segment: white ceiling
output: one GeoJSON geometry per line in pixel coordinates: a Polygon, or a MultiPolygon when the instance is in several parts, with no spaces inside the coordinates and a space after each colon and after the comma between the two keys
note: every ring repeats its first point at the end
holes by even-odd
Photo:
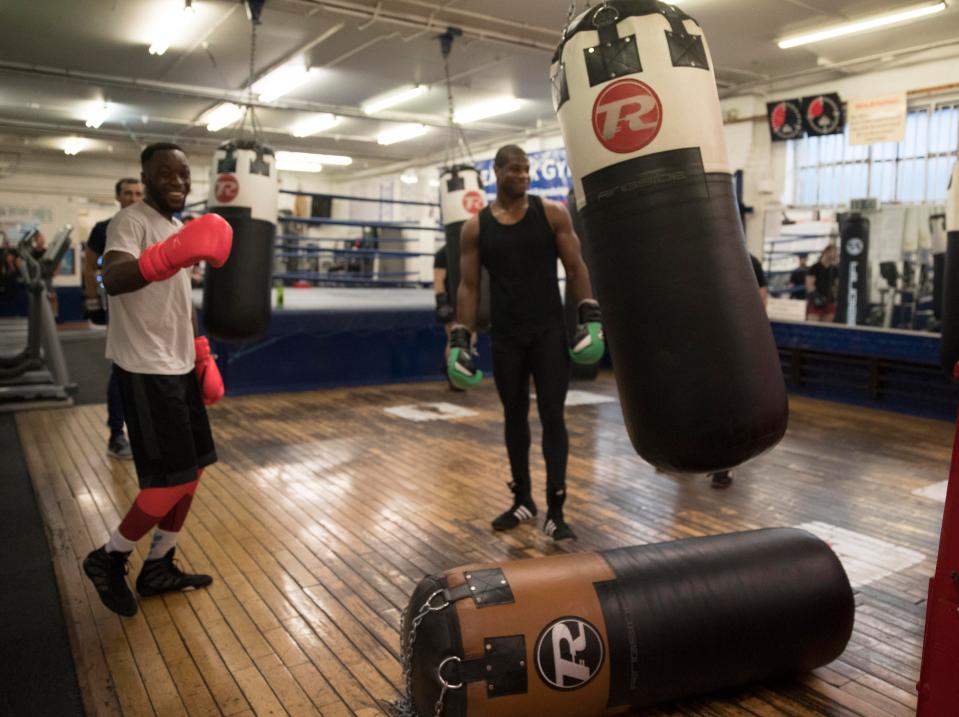
{"type": "MultiPolygon", "coordinates": [[[[464,36],[455,42],[450,61],[456,101],[460,107],[507,93],[525,100],[522,110],[468,128],[470,143],[484,143],[555,128],[547,78],[549,61],[569,8],[566,0],[267,0],[256,38],[256,76],[328,33],[304,53],[313,67],[321,68],[315,81],[255,112],[268,140],[278,149],[350,154],[357,160],[353,167],[332,172],[372,171],[378,166],[441,154],[448,141],[444,76],[437,35],[450,25],[464,28],[464,36]],[[358,105],[373,96],[414,81],[432,86],[427,94],[375,120],[364,116],[358,105]],[[317,111],[336,112],[346,119],[332,131],[306,139],[293,139],[287,131],[297,120],[317,111]],[[424,121],[435,129],[419,139],[383,148],[372,141],[382,129],[407,120],[424,121]]],[[[249,72],[250,25],[240,0],[195,0],[196,20],[162,57],[148,55],[149,33],[162,13],[183,0],[5,0],[0,28],[0,147],[59,151],[66,136],[90,137],[89,154],[133,155],[145,142],[172,138],[190,147],[209,147],[230,137],[230,129],[211,134],[196,120],[220,100],[243,98],[249,72]],[[112,114],[97,131],[83,127],[86,106],[101,99],[111,102],[112,114]]],[[[701,23],[711,45],[718,83],[724,94],[787,84],[822,80],[871,69],[880,63],[906,63],[923,47],[959,54],[959,3],[931,19],[855,37],[784,51],[775,46],[776,38],[841,20],[899,7],[913,0],[685,0],[681,6],[701,23]]]]}

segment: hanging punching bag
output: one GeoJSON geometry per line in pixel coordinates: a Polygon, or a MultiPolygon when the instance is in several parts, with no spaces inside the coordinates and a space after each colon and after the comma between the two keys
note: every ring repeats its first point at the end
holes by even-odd
{"type": "Polygon", "coordinates": [[[950,376],[954,376],[956,364],[959,360],[959,161],[953,167],[946,199],[946,225],[947,241],[944,276],[942,315],[941,364],[944,371],[950,376]]]}
{"type": "Polygon", "coordinates": [[[600,303],[627,429],[637,453],[658,468],[682,472],[711,472],[731,468],[773,447],[785,432],[788,414],[785,387],[777,351],[747,253],[726,150],[717,91],[708,49],[700,27],[680,9],[650,0],[612,0],[589,9],[571,23],[550,68],[555,102],[565,141],[579,209],[590,244],[592,280],[600,303]]]}
{"type": "MultiPolygon", "coordinates": [[[[487,203],[480,172],[471,165],[456,165],[441,170],[440,185],[440,199],[443,222],[445,230],[448,264],[448,274],[450,290],[450,300],[455,308],[460,274],[460,234],[464,223],[483,209],[487,203]]],[[[481,273],[480,300],[477,315],[477,330],[488,328],[490,315],[489,304],[489,279],[487,271],[483,269],[481,273]]]]}
{"type": "Polygon", "coordinates": [[[803,530],[778,528],[603,551],[579,553],[501,563],[469,565],[424,578],[413,592],[401,632],[404,665],[411,673],[411,705],[416,715],[452,717],[598,717],[813,670],[841,656],[852,633],[855,597],[839,559],[822,540],[803,530]],[[450,687],[442,696],[440,679],[450,687]]]}
{"type": "Polygon", "coordinates": [[[229,260],[219,270],[208,266],[204,281],[203,325],[207,333],[224,341],[251,341],[266,334],[271,314],[271,291],[278,198],[278,180],[273,149],[256,141],[234,140],[221,145],[214,156],[208,208],[224,217],[234,229],[233,246],[229,260]]]}

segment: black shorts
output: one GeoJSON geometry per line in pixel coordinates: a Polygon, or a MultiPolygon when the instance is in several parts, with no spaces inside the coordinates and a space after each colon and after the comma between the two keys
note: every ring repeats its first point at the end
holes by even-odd
{"type": "Polygon", "coordinates": [[[187,483],[197,478],[197,469],[213,464],[217,459],[209,422],[195,371],[182,375],[164,375],[131,373],[116,366],[132,452],[141,489],[169,487],[187,483]]]}

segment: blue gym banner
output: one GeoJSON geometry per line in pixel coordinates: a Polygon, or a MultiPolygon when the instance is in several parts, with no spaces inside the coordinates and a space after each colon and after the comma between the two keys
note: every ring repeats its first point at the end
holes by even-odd
{"type": "MultiPolygon", "coordinates": [[[[567,161],[565,148],[530,153],[528,156],[530,161],[530,182],[529,193],[564,202],[572,185],[571,174],[567,161]]],[[[496,190],[492,159],[477,162],[476,167],[480,171],[485,190],[491,201],[495,196],[496,190]]]]}

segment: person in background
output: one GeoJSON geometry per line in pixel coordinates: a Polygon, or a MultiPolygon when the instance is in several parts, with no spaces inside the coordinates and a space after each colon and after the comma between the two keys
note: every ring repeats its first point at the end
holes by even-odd
{"type": "MultiPolygon", "coordinates": [[[[85,248],[83,270],[84,316],[94,324],[105,325],[107,321],[107,308],[99,291],[98,268],[105,249],[108,226],[112,218],[94,224],[85,248]]],[[[109,436],[107,446],[107,454],[113,458],[131,460],[132,456],[130,445],[124,433],[124,416],[119,384],[115,367],[111,363],[111,372],[107,390],[107,404],[109,436]]],[[[143,187],[139,180],[134,178],[122,178],[115,183],[115,197],[120,206],[121,210],[142,199],[143,187]]]]}
{"type": "Polygon", "coordinates": [[[805,282],[808,297],[807,306],[807,321],[834,322],[836,314],[839,276],[838,257],[838,250],[835,244],[830,244],[823,251],[818,262],[810,267],[805,282]]]}
{"type": "MultiPolygon", "coordinates": [[[[446,343],[449,343],[451,325],[455,317],[455,311],[450,296],[450,291],[448,267],[448,254],[446,244],[435,253],[433,269],[434,287],[435,300],[436,304],[435,314],[437,322],[443,324],[446,337],[446,343]]],[[[454,385],[447,374],[446,365],[448,358],[448,352],[445,352],[442,370],[447,379],[450,389],[456,391],[463,391],[454,385]]]]}
{"type": "Polygon", "coordinates": [[[797,257],[799,262],[799,266],[791,272],[789,279],[789,286],[791,290],[790,298],[794,299],[803,300],[807,300],[806,278],[809,272],[808,263],[808,254],[798,254],[797,257]]]}

